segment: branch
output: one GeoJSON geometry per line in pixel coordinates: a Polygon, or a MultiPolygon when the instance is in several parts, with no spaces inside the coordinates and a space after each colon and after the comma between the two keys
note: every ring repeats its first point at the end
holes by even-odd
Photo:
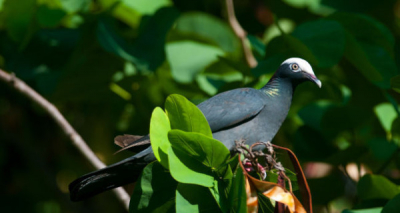
{"type": "Polygon", "coordinates": [[[257,66],[257,62],[252,53],[252,52],[247,44],[247,39],[246,35],[247,35],[246,31],[242,28],[237,19],[235,15],[233,0],[225,0],[226,4],[226,7],[228,18],[229,23],[232,29],[241,42],[244,54],[247,64],[250,68],[253,68],[257,66]]]}
{"type": "MultiPolygon", "coordinates": [[[[16,77],[13,73],[9,74],[6,72],[0,69],[0,80],[8,84],[13,88],[24,95],[44,109],[54,120],[71,140],[73,144],[90,163],[97,169],[101,169],[107,166],[101,161],[99,159],[89,147],[79,134],[75,130],[58,110],[56,107],[35,91],[24,82],[16,77]]],[[[130,197],[124,189],[121,187],[113,190],[114,192],[127,209],[129,208],[129,199],[130,197]]]]}

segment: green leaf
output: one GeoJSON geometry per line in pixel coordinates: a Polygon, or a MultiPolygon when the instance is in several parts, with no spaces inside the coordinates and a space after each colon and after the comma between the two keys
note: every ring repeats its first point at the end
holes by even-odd
{"type": "Polygon", "coordinates": [[[342,26],[338,22],[329,20],[319,20],[315,21],[306,22],[299,26],[293,31],[292,35],[298,39],[306,45],[314,55],[318,61],[317,66],[322,67],[331,67],[337,64],[342,57],[344,52],[345,44],[345,32],[342,26]]]}
{"type": "Polygon", "coordinates": [[[134,1],[126,0],[121,1],[128,6],[134,9],[143,15],[151,15],[153,14],[159,9],[166,6],[169,6],[173,3],[169,0],[154,0],[150,1],[146,0],[136,0],[134,1]]]}
{"type": "Polygon", "coordinates": [[[397,185],[393,183],[383,176],[379,175],[375,175],[367,174],[362,177],[359,181],[357,185],[357,191],[359,198],[363,200],[374,199],[391,199],[399,193],[400,193],[400,190],[397,185]]]}
{"type": "Polygon", "coordinates": [[[381,213],[382,209],[382,207],[379,207],[377,208],[362,209],[356,210],[345,210],[341,212],[343,213],[381,213]]]}
{"type": "Polygon", "coordinates": [[[212,137],[212,133],[207,121],[205,117],[198,107],[189,101],[184,97],[180,95],[174,94],[168,97],[165,103],[165,108],[168,116],[170,120],[172,129],[177,129],[189,132],[195,132],[203,134],[207,136],[212,137]]]}
{"type": "Polygon", "coordinates": [[[270,200],[264,195],[260,192],[257,192],[258,198],[258,213],[274,213],[275,208],[272,204],[270,200]]]}
{"type": "Polygon", "coordinates": [[[380,213],[395,213],[399,211],[400,207],[400,194],[396,195],[393,199],[389,200],[389,202],[384,206],[382,212],[380,213]]]}
{"type": "Polygon", "coordinates": [[[197,41],[201,43],[211,45],[219,48],[229,55],[235,60],[237,60],[241,57],[242,53],[242,49],[240,41],[237,37],[233,32],[227,22],[223,21],[218,18],[205,13],[195,12],[190,12],[182,15],[176,22],[176,26],[174,29],[174,35],[170,36],[169,40],[188,40],[197,41]]]}
{"type": "Polygon", "coordinates": [[[206,92],[210,95],[215,95],[218,91],[220,89],[228,83],[236,81],[242,81],[243,77],[242,73],[230,64],[228,64],[227,60],[220,58],[221,59],[206,68],[205,71],[197,76],[196,80],[202,90],[206,92]]]}
{"type": "Polygon", "coordinates": [[[369,140],[367,144],[369,145],[371,151],[376,159],[384,161],[389,159],[396,150],[397,149],[397,145],[394,143],[389,141],[388,142],[386,138],[382,137],[376,137],[378,138],[373,138],[370,140],[369,140]]]}
{"type": "Polygon", "coordinates": [[[339,21],[346,30],[346,46],[344,55],[351,64],[370,81],[379,87],[386,89],[390,88],[390,79],[397,74],[397,68],[393,58],[393,53],[394,39],[392,34],[385,26],[369,17],[361,15],[346,13],[335,13],[335,14],[327,18],[339,21]]]}
{"type": "Polygon", "coordinates": [[[55,27],[59,25],[59,24],[62,20],[67,14],[66,12],[60,9],[56,8],[51,8],[46,5],[40,5],[37,10],[37,12],[36,14],[39,25],[44,28],[55,27]]]}
{"type": "MultiPolygon", "coordinates": [[[[168,138],[170,142],[173,149],[184,153],[197,161],[198,163],[208,167],[213,171],[219,172],[219,168],[226,170],[220,167],[226,163],[230,156],[230,152],[225,146],[222,142],[198,133],[192,132],[186,132],[179,130],[171,130],[168,134],[168,138]]],[[[220,176],[224,174],[219,173],[220,176]]]]}
{"type": "Polygon", "coordinates": [[[334,106],[334,104],[328,101],[317,101],[319,102],[315,102],[303,107],[298,113],[299,116],[303,122],[305,124],[311,127],[316,130],[321,130],[321,123],[323,116],[327,110],[333,106],[334,106]]]}
{"type": "Polygon", "coordinates": [[[238,213],[247,212],[247,196],[245,186],[245,176],[244,176],[242,168],[241,169],[240,165],[234,173],[234,175],[229,193],[228,202],[229,202],[230,212],[234,213],[238,213]]]}
{"type": "Polygon", "coordinates": [[[181,41],[177,42],[171,42],[166,45],[165,49],[167,57],[169,63],[171,68],[172,74],[175,80],[181,83],[189,83],[194,80],[196,75],[202,71],[208,66],[218,60],[218,56],[224,56],[224,52],[220,48],[213,46],[191,41],[181,41]]]}
{"type": "Polygon", "coordinates": [[[384,47],[388,51],[392,51],[394,43],[395,43],[394,38],[392,34],[388,28],[387,28],[381,23],[368,16],[360,14],[350,13],[338,12],[326,18],[337,21],[342,24],[345,29],[358,40],[366,43],[373,44],[384,47]]]}
{"type": "Polygon", "coordinates": [[[397,117],[397,113],[395,109],[391,103],[382,103],[374,107],[374,109],[375,113],[379,120],[384,130],[390,135],[391,127],[393,122],[397,117]]]}
{"type": "Polygon", "coordinates": [[[178,184],[164,168],[161,164],[157,162],[153,162],[146,166],[143,171],[141,176],[135,187],[134,191],[131,197],[129,208],[129,212],[141,213],[156,212],[160,213],[169,212],[174,212],[174,208],[175,192],[178,184]]]}
{"type": "Polygon", "coordinates": [[[207,187],[212,187],[214,184],[214,174],[210,168],[200,163],[195,159],[185,153],[178,150],[173,150],[171,146],[168,151],[169,167],[172,177],[177,181],[181,183],[194,184],[207,187]]]}
{"type": "Polygon", "coordinates": [[[168,133],[171,129],[170,124],[168,117],[161,108],[157,107],[158,108],[155,108],[152,114],[150,124],[150,136],[152,149],[156,158],[164,167],[168,169],[168,157],[167,155],[169,147],[170,149],[170,144],[168,140],[168,133]]]}
{"type": "Polygon", "coordinates": [[[228,204],[229,188],[231,187],[232,177],[232,172],[229,166],[228,165],[227,170],[229,175],[225,175],[224,179],[219,179],[214,181],[214,186],[209,188],[211,193],[213,196],[218,205],[223,212],[228,212],[229,209],[228,204]],[[227,177],[230,176],[229,178],[227,177]]]}
{"type": "Polygon", "coordinates": [[[185,213],[189,212],[193,213],[200,212],[222,212],[218,206],[209,191],[208,188],[196,185],[186,184],[179,183],[176,192],[176,213],[185,213]]]}
{"type": "Polygon", "coordinates": [[[97,37],[103,48],[110,52],[115,54],[124,59],[134,63],[139,70],[146,71],[155,71],[165,60],[165,37],[170,28],[178,16],[180,15],[176,8],[171,7],[161,8],[144,23],[140,27],[141,29],[139,34],[133,43],[126,41],[133,38],[125,38],[117,33],[117,29],[118,23],[114,20],[103,18],[99,21],[97,32],[97,37]]]}
{"type": "Polygon", "coordinates": [[[2,16],[0,20],[5,27],[9,36],[15,41],[23,43],[25,39],[29,39],[29,38],[37,28],[32,27],[33,22],[33,18],[35,14],[36,2],[35,0],[27,0],[22,3],[18,1],[7,0],[3,4],[2,16]]]}

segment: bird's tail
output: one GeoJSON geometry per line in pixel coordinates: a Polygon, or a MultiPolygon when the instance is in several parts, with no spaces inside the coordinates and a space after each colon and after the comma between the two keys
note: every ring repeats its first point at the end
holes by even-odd
{"type": "Polygon", "coordinates": [[[151,147],[148,148],[137,154],[131,157],[102,169],[85,175],[75,180],[69,185],[70,197],[72,201],[80,201],[88,198],[105,191],[124,185],[134,182],[137,180],[145,166],[149,163],[155,160],[155,158],[151,147]]]}

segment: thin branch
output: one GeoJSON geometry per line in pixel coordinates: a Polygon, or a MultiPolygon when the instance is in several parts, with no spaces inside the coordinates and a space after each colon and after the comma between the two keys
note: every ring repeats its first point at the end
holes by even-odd
{"type": "Polygon", "coordinates": [[[247,64],[250,68],[253,68],[257,66],[257,62],[255,58],[252,53],[252,52],[247,44],[248,43],[246,35],[247,35],[246,31],[242,28],[237,19],[235,15],[233,0],[225,0],[226,4],[226,8],[228,19],[228,21],[232,29],[241,42],[244,54],[247,64]]]}
{"type": "MultiPolygon", "coordinates": [[[[24,95],[37,104],[49,113],[49,114],[65,133],[69,137],[73,144],[90,163],[97,169],[101,169],[107,167],[93,152],[82,138],[75,130],[58,110],[55,106],[21,80],[17,78],[14,74],[10,74],[0,69],[0,80],[8,84],[13,88],[19,92],[24,95]]],[[[130,196],[122,187],[114,189],[114,192],[127,209],[129,208],[129,200],[130,196]]]]}

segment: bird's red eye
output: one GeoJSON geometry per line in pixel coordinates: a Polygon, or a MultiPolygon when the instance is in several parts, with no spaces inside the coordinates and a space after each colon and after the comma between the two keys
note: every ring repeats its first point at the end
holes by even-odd
{"type": "Polygon", "coordinates": [[[299,65],[295,63],[291,64],[291,69],[294,70],[294,71],[299,69],[299,65]]]}

